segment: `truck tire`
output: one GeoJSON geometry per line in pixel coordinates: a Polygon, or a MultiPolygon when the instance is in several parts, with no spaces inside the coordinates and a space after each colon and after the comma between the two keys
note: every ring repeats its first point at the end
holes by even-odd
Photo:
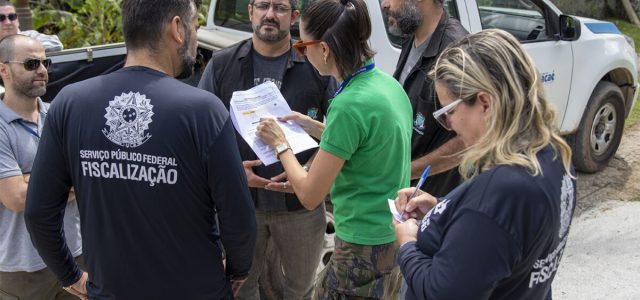
{"type": "Polygon", "coordinates": [[[621,89],[616,85],[610,82],[604,81],[600,81],[596,86],[591,96],[579,127],[575,135],[573,146],[573,160],[576,170],[587,173],[593,173],[601,170],[605,167],[616,152],[622,137],[624,122],[624,98],[621,89]]]}
{"type": "Polygon", "coordinates": [[[316,276],[318,276],[324,269],[328,263],[334,251],[335,245],[335,228],[334,217],[332,211],[329,211],[330,207],[327,207],[327,211],[325,212],[326,222],[326,229],[322,248],[320,261],[318,266],[316,270],[316,276]]]}

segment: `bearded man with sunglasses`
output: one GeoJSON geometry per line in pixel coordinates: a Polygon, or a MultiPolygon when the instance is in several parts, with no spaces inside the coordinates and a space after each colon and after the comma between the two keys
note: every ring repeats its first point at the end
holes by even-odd
{"type": "Polygon", "coordinates": [[[44,47],[46,52],[59,51],[63,49],[63,46],[59,39],[56,35],[47,35],[34,30],[21,31],[19,28],[20,23],[14,6],[7,0],[0,0],[0,40],[9,35],[18,34],[28,36],[40,42],[44,47]]]}
{"type": "MultiPolygon", "coordinates": [[[[252,0],[248,5],[248,12],[253,30],[251,38],[215,53],[206,68],[198,86],[216,94],[228,108],[233,91],[246,90],[267,81],[272,81],[277,85],[292,110],[299,113],[297,117],[322,121],[328,107],[328,101],[333,95],[335,84],[330,78],[321,76],[303,56],[294,50],[290,30],[298,17],[297,0],[252,0]]],[[[256,209],[258,233],[254,263],[247,279],[239,294],[238,299],[259,299],[258,283],[261,275],[266,276],[263,271],[266,259],[267,241],[274,244],[281,257],[285,283],[281,290],[275,291],[287,299],[310,299],[315,271],[319,262],[326,225],[324,204],[312,211],[307,211],[298,200],[287,180],[280,163],[263,167],[255,154],[242,138],[238,136],[238,144],[256,209]]],[[[302,164],[307,163],[313,154],[312,150],[298,154],[297,158],[302,164]]]]}
{"type": "MultiPolygon", "coordinates": [[[[32,38],[20,35],[11,35],[0,41],[0,74],[5,84],[5,91],[0,102],[0,192],[0,286],[0,299],[78,299],[62,289],[53,273],[47,268],[31,242],[25,223],[24,214],[27,188],[29,184],[31,170],[39,143],[43,125],[49,105],[41,101],[39,97],[45,94],[48,79],[47,68],[50,64],[50,60],[46,59],[43,45],[32,38]]],[[[66,240],[72,254],[80,263],[82,251],[78,209],[74,194],[70,193],[65,209],[64,218],[64,228],[66,240]]]]}

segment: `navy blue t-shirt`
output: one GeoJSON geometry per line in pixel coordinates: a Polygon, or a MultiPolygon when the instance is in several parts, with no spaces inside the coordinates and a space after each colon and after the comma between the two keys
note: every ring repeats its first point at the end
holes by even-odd
{"type": "Polygon", "coordinates": [[[189,86],[162,73],[145,67],[128,67],[112,73],[65,87],[53,101],[45,125],[30,181],[25,216],[34,244],[48,266],[65,286],[77,281],[80,273],[65,245],[59,230],[67,192],[70,186],[74,187],[80,211],[84,258],[89,276],[88,291],[91,299],[221,299],[230,296],[230,286],[223,267],[219,241],[226,249],[226,275],[243,276],[248,273],[254,251],[256,226],[253,206],[235,140],[234,130],[227,111],[219,100],[211,93],[189,86]],[[216,227],[215,214],[219,217],[220,228],[216,227]]]}
{"type": "Polygon", "coordinates": [[[575,180],[566,174],[559,156],[554,159],[555,151],[549,146],[537,154],[543,173],[535,177],[522,167],[501,165],[484,172],[450,192],[446,197],[440,198],[438,203],[424,218],[419,229],[417,242],[411,242],[402,246],[398,255],[398,261],[409,287],[405,299],[551,299],[551,285],[564,250],[575,205],[575,180]]]}

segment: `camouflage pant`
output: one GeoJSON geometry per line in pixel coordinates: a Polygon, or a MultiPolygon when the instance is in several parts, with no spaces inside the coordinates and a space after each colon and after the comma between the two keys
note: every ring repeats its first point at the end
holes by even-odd
{"type": "Polygon", "coordinates": [[[398,267],[395,263],[395,258],[398,246],[394,243],[379,245],[359,245],[346,242],[335,236],[335,249],[331,259],[324,270],[319,274],[315,288],[314,299],[329,299],[333,300],[352,299],[397,299],[402,277],[398,267]]]}

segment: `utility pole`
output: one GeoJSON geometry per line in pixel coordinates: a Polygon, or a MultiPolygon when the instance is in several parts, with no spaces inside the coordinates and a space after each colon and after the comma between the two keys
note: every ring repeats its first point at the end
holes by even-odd
{"type": "Polygon", "coordinates": [[[16,0],[15,2],[16,12],[18,15],[20,22],[20,30],[29,30],[33,29],[32,18],[32,13],[29,7],[29,1],[27,0],[16,0]]]}

